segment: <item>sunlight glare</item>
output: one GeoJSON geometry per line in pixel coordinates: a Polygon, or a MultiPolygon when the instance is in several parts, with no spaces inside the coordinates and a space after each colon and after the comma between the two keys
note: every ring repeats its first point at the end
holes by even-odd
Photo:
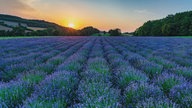
{"type": "Polygon", "coordinates": [[[73,28],[76,26],[72,23],[70,23],[69,22],[68,27],[73,28]]]}

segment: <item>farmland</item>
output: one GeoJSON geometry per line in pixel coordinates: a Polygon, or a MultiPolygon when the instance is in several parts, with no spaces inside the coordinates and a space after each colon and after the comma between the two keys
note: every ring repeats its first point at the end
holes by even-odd
{"type": "Polygon", "coordinates": [[[142,107],[173,108],[177,107],[188,108],[192,107],[192,38],[169,38],[137,37],[133,38],[119,37],[47,37],[45,38],[34,38],[18,39],[0,40],[0,107],[7,108],[19,107],[28,108],[33,108],[38,107],[45,108],[49,108],[53,107],[58,108],[68,107],[75,108],[99,108],[103,107],[107,108],[136,107],[140,108],[142,107]]]}

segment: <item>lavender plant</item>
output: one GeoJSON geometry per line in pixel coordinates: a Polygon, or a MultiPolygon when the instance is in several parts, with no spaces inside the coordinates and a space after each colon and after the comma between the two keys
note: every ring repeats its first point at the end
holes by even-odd
{"type": "Polygon", "coordinates": [[[162,91],[156,86],[145,83],[134,83],[132,84],[126,88],[125,92],[124,93],[124,103],[126,107],[135,107],[137,103],[138,104],[141,101],[143,101],[149,98],[151,98],[160,99],[164,97],[164,95],[162,91]]]}
{"type": "Polygon", "coordinates": [[[158,99],[150,98],[148,99],[147,99],[138,103],[137,102],[136,108],[178,108],[182,107],[177,104],[168,99],[164,98],[166,99],[161,98],[163,99],[158,99]]]}
{"type": "Polygon", "coordinates": [[[163,90],[165,94],[168,94],[171,88],[172,89],[174,86],[179,85],[183,83],[188,82],[183,77],[168,73],[167,71],[166,73],[164,73],[157,78],[154,79],[154,81],[158,86],[159,84],[159,87],[163,90]]]}
{"type": "Polygon", "coordinates": [[[121,92],[115,89],[110,88],[111,84],[109,83],[105,83],[101,81],[102,82],[81,82],[79,86],[79,89],[77,90],[78,94],[77,92],[80,102],[81,103],[77,104],[77,107],[118,107],[120,106],[119,99],[119,92],[121,92]]]}
{"type": "Polygon", "coordinates": [[[183,83],[181,84],[176,86],[171,89],[169,95],[172,100],[177,103],[183,107],[189,108],[192,107],[192,87],[191,83],[183,83]]]}
{"type": "Polygon", "coordinates": [[[173,67],[172,71],[177,74],[182,76],[186,77],[186,78],[191,80],[192,78],[192,68],[182,67],[178,67],[178,66],[174,68],[173,67]]]}
{"type": "Polygon", "coordinates": [[[101,58],[93,58],[95,59],[90,59],[88,62],[87,70],[94,71],[95,71],[102,74],[108,74],[109,70],[109,66],[108,68],[107,63],[105,59],[101,58]]]}
{"type": "Polygon", "coordinates": [[[152,78],[158,75],[162,72],[163,68],[162,66],[149,62],[144,58],[139,56],[135,56],[137,55],[130,57],[129,61],[134,67],[144,71],[147,75],[148,73],[149,78],[152,78]]]}
{"type": "Polygon", "coordinates": [[[42,64],[38,66],[37,66],[36,70],[39,71],[46,72],[44,73],[51,74],[53,71],[54,73],[55,66],[53,64],[47,63],[46,64],[42,64]]]}
{"type": "Polygon", "coordinates": [[[7,108],[6,107],[14,108],[12,107],[18,107],[20,103],[21,105],[22,103],[22,101],[26,99],[29,95],[30,97],[30,95],[33,90],[32,86],[31,84],[27,82],[20,81],[18,82],[10,82],[10,85],[9,83],[7,84],[1,84],[0,87],[0,106],[7,108]]]}
{"type": "Polygon", "coordinates": [[[130,84],[136,82],[147,82],[148,81],[148,77],[144,74],[139,71],[137,71],[134,69],[130,67],[126,70],[121,72],[116,73],[117,75],[118,81],[117,79],[118,85],[120,88],[125,88],[130,84]]]}

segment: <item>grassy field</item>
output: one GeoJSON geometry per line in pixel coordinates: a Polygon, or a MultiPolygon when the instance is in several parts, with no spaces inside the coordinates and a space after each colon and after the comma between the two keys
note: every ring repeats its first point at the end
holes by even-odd
{"type": "Polygon", "coordinates": [[[0,43],[0,107],[7,108],[21,107],[26,108],[65,108],[69,107],[74,108],[146,108],[191,108],[192,106],[192,52],[192,38],[165,38],[141,37],[137,38],[115,37],[78,37],[51,37],[41,38],[11,39],[12,40],[4,38],[0,43]]]}

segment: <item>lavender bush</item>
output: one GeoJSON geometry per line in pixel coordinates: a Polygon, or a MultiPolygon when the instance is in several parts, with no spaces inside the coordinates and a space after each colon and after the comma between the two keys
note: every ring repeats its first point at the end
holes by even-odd
{"type": "Polygon", "coordinates": [[[147,82],[148,81],[148,77],[144,74],[139,71],[137,71],[134,69],[130,67],[125,71],[119,72],[117,74],[118,82],[118,86],[122,88],[125,88],[130,84],[134,82],[147,82]]]}
{"type": "Polygon", "coordinates": [[[168,99],[164,98],[166,99],[161,98],[163,99],[148,98],[150,99],[147,99],[138,103],[136,106],[136,108],[177,108],[182,107],[177,104],[173,102],[168,99]]]}
{"type": "Polygon", "coordinates": [[[135,105],[139,103],[139,102],[149,98],[152,98],[159,99],[163,98],[164,95],[162,91],[156,86],[145,83],[133,83],[133,84],[127,87],[124,94],[124,102],[127,108],[128,107],[135,107],[135,105]]]}
{"type": "Polygon", "coordinates": [[[85,81],[87,82],[81,82],[79,86],[79,90],[78,88],[77,93],[79,98],[78,99],[80,100],[80,104],[77,104],[77,106],[88,107],[116,107],[120,105],[119,100],[119,91],[111,88],[109,87],[111,86],[110,83],[106,83],[101,81],[99,82],[89,82],[85,81]]]}
{"type": "Polygon", "coordinates": [[[31,84],[27,82],[20,81],[18,82],[10,82],[10,85],[9,83],[7,84],[1,84],[0,87],[0,106],[5,107],[5,108],[8,107],[12,108],[14,107],[18,107],[20,103],[21,105],[22,103],[22,101],[28,97],[29,95],[30,97],[30,95],[33,90],[32,86],[31,84]]]}
{"type": "Polygon", "coordinates": [[[183,107],[189,108],[192,107],[192,85],[189,83],[185,83],[178,85],[173,88],[170,90],[170,94],[169,95],[171,99],[175,102],[179,104],[183,107]]]}
{"type": "Polygon", "coordinates": [[[192,78],[192,68],[182,67],[178,67],[178,66],[174,68],[173,67],[172,71],[177,74],[182,76],[186,77],[186,78],[191,80],[192,78]]]}
{"type": "Polygon", "coordinates": [[[168,94],[171,88],[172,89],[174,86],[179,85],[183,83],[188,82],[183,77],[168,73],[163,73],[163,74],[159,76],[159,77],[154,79],[154,81],[158,86],[159,84],[160,89],[161,87],[162,89],[164,92],[164,93],[168,94]]]}

